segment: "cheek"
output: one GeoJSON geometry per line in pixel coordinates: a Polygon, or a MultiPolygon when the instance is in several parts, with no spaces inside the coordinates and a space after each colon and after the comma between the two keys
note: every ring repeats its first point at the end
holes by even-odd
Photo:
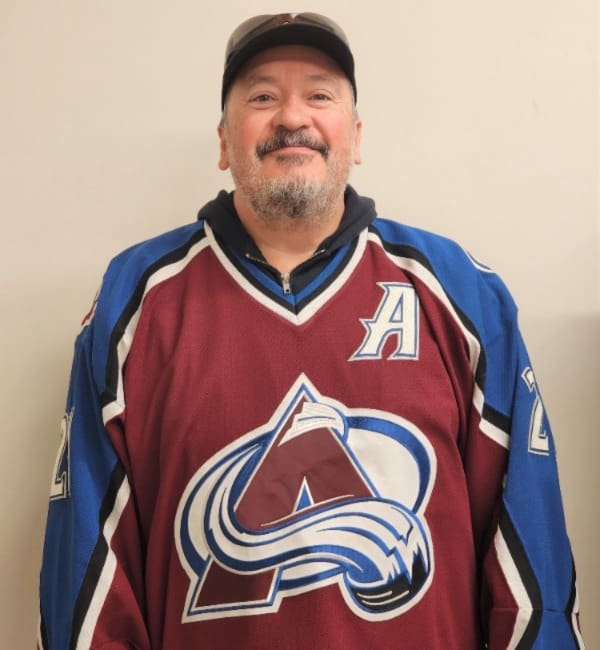
{"type": "Polygon", "coordinates": [[[336,150],[350,154],[354,153],[356,146],[356,130],[354,120],[346,119],[340,120],[338,116],[337,119],[325,120],[322,121],[320,127],[321,134],[332,150],[336,150]]]}
{"type": "Polygon", "coordinates": [[[242,133],[238,133],[229,141],[228,150],[229,156],[234,158],[237,160],[252,160],[256,158],[256,141],[242,133]]]}
{"type": "Polygon", "coordinates": [[[265,140],[268,135],[268,130],[265,122],[265,118],[258,114],[242,117],[235,115],[228,125],[228,133],[232,146],[237,150],[255,150],[257,144],[265,140]]]}

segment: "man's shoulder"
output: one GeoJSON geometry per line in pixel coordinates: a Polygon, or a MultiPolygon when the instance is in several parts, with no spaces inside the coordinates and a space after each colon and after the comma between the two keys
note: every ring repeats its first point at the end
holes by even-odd
{"type": "Polygon", "coordinates": [[[422,229],[384,218],[377,218],[369,228],[370,239],[383,248],[390,257],[411,270],[432,288],[436,286],[436,292],[447,296],[454,305],[477,320],[486,320],[486,314],[493,313],[497,317],[512,319],[516,312],[516,306],[510,293],[500,276],[491,268],[480,261],[453,239],[422,229]]]}
{"type": "Polygon", "coordinates": [[[168,262],[168,259],[183,254],[195,243],[202,240],[205,236],[204,221],[200,220],[179,227],[142,241],[128,247],[113,257],[108,266],[108,272],[133,272],[138,269],[143,269],[162,262],[168,262]]]}
{"type": "Polygon", "coordinates": [[[382,245],[388,249],[394,249],[408,253],[412,250],[412,254],[425,258],[431,257],[435,261],[444,257],[473,259],[460,244],[448,237],[398,221],[378,216],[372,223],[369,229],[377,239],[381,240],[382,245]]]}
{"type": "Polygon", "coordinates": [[[149,286],[168,276],[184,266],[186,262],[206,241],[204,222],[200,221],[185,225],[140,242],[127,248],[112,258],[104,274],[94,310],[96,322],[111,330],[119,319],[137,308],[149,286]]]}

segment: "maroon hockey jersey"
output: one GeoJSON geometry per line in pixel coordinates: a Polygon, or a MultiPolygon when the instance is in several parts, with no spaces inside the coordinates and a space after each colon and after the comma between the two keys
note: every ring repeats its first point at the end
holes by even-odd
{"type": "Polygon", "coordinates": [[[128,250],[110,264],[94,311],[79,334],[51,499],[41,584],[40,648],[232,649],[361,649],[446,650],[583,647],[578,629],[575,578],[562,513],[552,438],[530,364],[517,327],[515,305],[498,277],[448,240],[378,218],[369,227],[333,253],[315,277],[299,291],[286,291],[253,263],[232,251],[203,220],[128,250]]]}

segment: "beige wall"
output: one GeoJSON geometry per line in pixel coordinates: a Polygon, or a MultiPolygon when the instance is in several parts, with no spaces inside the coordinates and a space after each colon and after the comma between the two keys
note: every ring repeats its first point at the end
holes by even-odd
{"type": "MultiPolygon", "coordinates": [[[[503,275],[521,306],[521,322],[555,431],[568,522],[579,569],[584,630],[589,648],[600,647],[600,529],[598,515],[600,439],[596,414],[600,397],[600,297],[598,197],[598,18],[594,0],[417,1],[352,3],[347,0],[321,0],[317,9],[337,19],[349,34],[357,57],[360,112],[364,121],[364,163],[353,176],[358,190],[376,197],[381,214],[450,235],[503,275]]],[[[225,38],[234,25],[252,13],[299,8],[281,2],[237,0],[221,3],[190,1],[0,0],[0,197],[2,228],[1,280],[3,457],[0,546],[0,636],[3,648],[31,648],[36,617],[36,586],[50,471],[57,445],[74,335],[96,289],[107,260],[124,246],[193,219],[197,208],[230,181],[216,167],[219,82],[225,38]]]]}

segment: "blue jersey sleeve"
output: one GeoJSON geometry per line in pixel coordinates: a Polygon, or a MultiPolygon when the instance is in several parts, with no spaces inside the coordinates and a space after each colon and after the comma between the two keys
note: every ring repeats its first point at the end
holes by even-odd
{"type": "Polygon", "coordinates": [[[92,360],[93,324],[85,327],[77,339],[65,415],[61,427],[61,442],[53,473],[40,580],[40,620],[39,645],[46,649],[64,649],[74,647],[86,627],[85,622],[93,595],[97,592],[101,580],[108,580],[108,575],[99,575],[97,570],[110,552],[110,533],[127,500],[127,481],[123,467],[107,434],[102,419],[100,397],[93,375],[92,360]]]}
{"type": "Polygon", "coordinates": [[[484,587],[490,598],[486,624],[490,640],[490,648],[506,646],[497,640],[508,637],[504,626],[511,625],[508,648],[557,649],[583,648],[578,619],[578,602],[575,573],[561,499],[554,441],[531,363],[515,321],[507,336],[499,337],[489,346],[489,364],[490,390],[496,397],[495,410],[506,416],[508,424],[508,462],[497,517],[497,523],[484,568],[486,583],[484,587]],[[510,391],[492,385],[500,380],[510,391]]]}

